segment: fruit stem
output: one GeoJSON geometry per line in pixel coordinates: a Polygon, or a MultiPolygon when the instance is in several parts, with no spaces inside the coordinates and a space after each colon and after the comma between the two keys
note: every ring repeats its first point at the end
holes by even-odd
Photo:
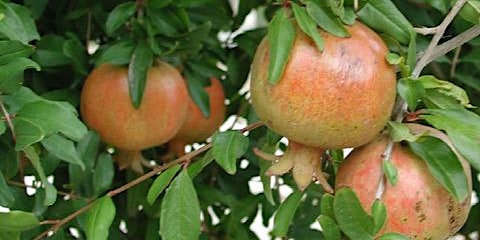
{"type": "Polygon", "coordinates": [[[142,151],[134,150],[126,150],[118,149],[118,153],[115,158],[118,164],[120,170],[122,170],[127,168],[131,168],[133,171],[138,173],[143,174],[143,170],[142,163],[145,160],[141,152],[142,151]]]}

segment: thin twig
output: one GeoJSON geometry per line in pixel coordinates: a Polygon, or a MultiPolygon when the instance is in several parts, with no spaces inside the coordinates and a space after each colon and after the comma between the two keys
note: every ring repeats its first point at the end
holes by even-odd
{"type": "MultiPolygon", "coordinates": [[[[11,180],[8,180],[7,182],[9,185],[24,188],[31,188],[38,189],[38,187],[30,185],[29,185],[19,182],[11,180]]],[[[60,195],[69,197],[73,199],[83,198],[81,196],[75,195],[75,194],[62,191],[57,191],[57,194],[60,195]]]]}
{"type": "MultiPolygon", "coordinates": [[[[139,184],[161,172],[167,169],[176,165],[184,163],[191,160],[198,155],[208,150],[212,147],[211,143],[206,145],[183,156],[175,160],[158,167],[153,170],[122,186],[107,193],[106,196],[111,197],[115,196],[139,184]]],[[[33,240],[39,240],[46,236],[50,233],[54,233],[60,229],[64,225],[74,219],[78,216],[87,211],[94,205],[96,201],[93,201],[66,217],[45,231],[36,236],[33,240]]],[[[262,122],[258,122],[250,125],[240,130],[241,133],[253,130],[265,124],[262,122]]]]}
{"type": "Polygon", "coordinates": [[[450,71],[450,78],[453,78],[455,76],[456,68],[456,67],[458,63],[461,50],[462,46],[461,44],[458,48],[456,48],[453,59],[452,60],[450,71]]]}
{"type": "Polygon", "coordinates": [[[462,45],[476,37],[480,35],[480,25],[477,25],[467,30],[453,38],[437,46],[435,51],[431,53],[428,59],[427,58],[427,62],[431,62],[437,58],[444,55],[457,47],[462,45]]]}
{"type": "Polygon", "coordinates": [[[92,12],[90,10],[87,15],[87,26],[85,40],[85,47],[86,49],[88,54],[90,54],[89,50],[91,35],[92,16],[92,12]]]}
{"type": "Polygon", "coordinates": [[[12,136],[13,141],[16,142],[16,136],[13,123],[11,118],[10,115],[6,109],[5,105],[4,105],[2,100],[0,98],[0,107],[2,112],[4,116],[5,121],[6,121],[8,126],[9,126],[12,136]]]}
{"type": "Polygon", "coordinates": [[[43,220],[45,221],[41,221],[40,224],[41,225],[51,225],[56,224],[61,221],[59,220],[43,220]]]}
{"type": "Polygon", "coordinates": [[[438,29],[438,27],[423,27],[419,28],[414,28],[415,32],[422,35],[431,35],[437,33],[438,29]]]}

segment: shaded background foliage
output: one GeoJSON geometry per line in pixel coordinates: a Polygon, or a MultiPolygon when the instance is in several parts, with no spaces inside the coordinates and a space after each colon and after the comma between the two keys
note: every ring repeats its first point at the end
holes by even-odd
{"type": "MultiPolygon", "coordinates": [[[[85,78],[95,65],[105,62],[128,64],[139,43],[138,39],[162,59],[182,69],[192,95],[204,113],[209,111],[203,87],[209,85],[209,77],[216,76],[222,79],[228,101],[229,125],[235,119],[242,123],[253,123],[258,120],[248,101],[248,91],[240,91],[245,84],[256,47],[267,32],[266,25],[281,4],[266,0],[146,0],[138,2],[90,0],[21,0],[0,2],[0,12],[12,11],[23,18],[20,22],[29,24],[19,27],[17,34],[11,34],[1,25],[0,58],[0,98],[14,119],[17,138],[16,144],[4,118],[0,122],[0,204],[10,209],[33,213],[40,221],[64,218],[91,201],[102,196],[109,190],[122,186],[139,176],[129,170],[118,171],[112,161],[114,149],[101,142],[97,134],[88,131],[77,118],[74,108],[78,109],[80,92],[85,78]],[[255,28],[244,32],[241,28],[249,14],[257,16],[255,28]],[[24,182],[24,176],[35,176],[34,182],[24,182]],[[118,11],[117,20],[108,20],[112,12],[118,11]],[[141,14],[135,8],[137,3],[143,6],[141,14]],[[42,109],[56,109],[52,114],[42,109]],[[46,178],[54,179],[49,185],[46,178]],[[23,80],[23,88],[17,85],[23,80]]],[[[274,152],[280,136],[262,127],[249,133],[247,141],[241,136],[232,136],[247,145],[237,158],[235,175],[229,175],[216,161],[204,166],[192,164],[192,168],[201,169],[193,180],[203,218],[201,239],[258,239],[257,235],[251,230],[251,225],[259,210],[265,227],[285,197],[280,194],[279,185],[295,186],[290,175],[285,175],[271,183],[269,178],[258,175],[269,166],[251,151],[256,146],[267,152],[274,152]],[[265,192],[253,194],[249,185],[253,181],[262,182],[265,192]]],[[[146,197],[154,179],[150,179],[112,198],[114,206],[105,198],[98,209],[107,209],[96,218],[91,213],[80,215],[48,239],[83,239],[96,234],[91,227],[107,223],[109,239],[159,239],[159,224],[166,192],[149,204],[146,197]]],[[[458,53],[452,52],[428,65],[424,72],[451,81],[465,89],[473,105],[480,106],[480,37],[460,47],[458,53]]],[[[290,200],[292,205],[287,212],[293,224],[276,222],[273,233],[296,239],[323,239],[322,231],[310,227],[319,216],[323,192],[318,185],[313,184],[306,190],[302,200],[290,200]]],[[[396,0],[395,4],[414,26],[435,27],[445,16],[451,5],[450,1],[412,0],[408,1],[396,0]]],[[[0,239],[32,239],[48,227],[34,221],[28,226],[28,216],[19,216],[26,226],[18,229],[10,228],[0,232],[0,239]]],[[[469,219],[460,232],[464,236],[480,231],[480,204],[472,207],[469,219]]],[[[455,18],[441,41],[446,41],[472,26],[468,16],[455,18]]],[[[143,151],[147,159],[159,159],[166,151],[164,146],[143,151]]],[[[422,52],[430,41],[430,37],[417,35],[417,52],[422,52]]],[[[480,192],[478,172],[473,170],[475,192],[480,192]]],[[[210,152],[201,157],[200,163],[210,163],[213,158],[210,152]]],[[[330,152],[338,162],[343,158],[340,152],[330,152]]],[[[332,174],[337,164],[327,164],[326,169],[332,174]]],[[[177,207],[191,204],[179,201],[177,207]]],[[[352,6],[352,1],[345,0],[345,6],[352,6]]],[[[395,49],[395,42],[389,42],[391,47],[395,49]]],[[[188,232],[188,225],[181,227],[188,232]]],[[[472,112],[480,113],[477,107],[472,112]]],[[[282,142],[278,148],[285,148],[282,142]]]]}

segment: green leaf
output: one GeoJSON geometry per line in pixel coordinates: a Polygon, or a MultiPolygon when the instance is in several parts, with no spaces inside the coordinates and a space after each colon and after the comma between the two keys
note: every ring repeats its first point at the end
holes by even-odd
{"type": "MultiPolygon", "coordinates": [[[[0,206],[7,207],[12,207],[15,201],[15,198],[12,192],[7,184],[6,180],[1,170],[0,173],[0,206]]],[[[0,227],[1,229],[1,225],[0,227]]]]}
{"type": "Polygon", "coordinates": [[[477,115],[465,109],[428,109],[425,115],[421,115],[421,117],[438,129],[445,130],[456,148],[474,168],[480,171],[480,148],[477,146],[480,146],[480,117],[477,115]]]}
{"type": "MultiPolygon", "coordinates": [[[[39,71],[41,67],[37,63],[29,59],[24,57],[20,57],[15,59],[15,60],[4,65],[0,66],[0,93],[4,92],[7,93],[13,93],[19,89],[23,80],[23,74],[24,70],[33,68],[39,71]]],[[[1,6],[1,1],[0,4],[1,6]]]]}
{"type": "Polygon", "coordinates": [[[389,52],[386,57],[387,62],[392,65],[398,65],[402,63],[403,61],[404,63],[404,58],[399,55],[395,53],[389,52]]]}
{"type": "Polygon", "coordinates": [[[55,134],[45,138],[40,142],[51,154],[67,162],[79,165],[83,170],[86,168],[78,153],[76,150],[73,142],[58,134],[55,134]]]}
{"type": "Polygon", "coordinates": [[[150,7],[154,8],[159,9],[163,8],[168,5],[173,1],[171,0],[150,0],[147,2],[147,6],[150,7]]]}
{"type": "Polygon", "coordinates": [[[345,9],[344,7],[344,12],[343,16],[340,17],[343,23],[347,24],[348,25],[353,25],[355,22],[357,16],[354,11],[353,8],[347,7],[345,9]]]}
{"type": "Polygon", "coordinates": [[[110,225],[111,225],[114,219],[116,213],[116,209],[114,204],[111,198],[107,196],[97,199],[94,206],[89,210],[88,214],[88,218],[86,228],[86,238],[89,240],[104,240],[108,239],[110,225]]]}
{"type": "Polygon", "coordinates": [[[272,234],[277,237],[285,237],[288,231],[289,227],[292,222],[295,213],[301,201],[303,193],[302,191],[296,191],[291,193],[279,207],[275,215],[274,222],[273,231],[272,229],[272,234]]]}
{"type": "Polygon", "coordinates": [[[0,231],[0,239],[11,240],[20,240],[20,238],[21,232],[9,231],[0,231]]]}
{"type": "Polygon", "coordinates": [[[456,198],[458,202],[462,202],[469,194],[469,188],[466,174],[461,163],[455,154],[446,143],[441,140],[433,137],[425,136],[414,142],[410,142],[409,145],[413,152],[424,160],[434,178],[442,184],[450,194],[456,198]]]}
{"type": "Polygon", "coordinates": [[[335,219],[334,211],[333,206],[334,200],[334,196],[329,194],[323,194],[321,200],[321,214],[330,218],[335,219]]]}
{"type": "Polygon", "coordinates": [[[201,210],[196,192],[187,170],[183,170],[172,182],[167,190],[162,202],[160,222],[160,234],[163,240],[191,240],[198,239],[200,232],[200,214],[201,210]]]}
{"type": "Polygon", "coordinates": [[[468,96],[464,89],[461,88],[450,82],[441,80],[438,79],[433,76],[429,75],[425,75],[418,78],[417,81],[421,82],[424,88],[427,89],[431,89],[436,91],[447,96],[453,97],[455,99],[460,102],[463,106],[467,107],[471,107],[468,96]]]}
{"type": "Polygon", "coordinates": [[[468,0],[462,8],[459,13],[460,16],[464,19],[474,24],[479,24],[480,22],[480,1],[478,0],[468,0]]]}
{"type": "Polygon", "coordinates": [[[326,240],[340,240],[341,238],[341,233],[339,228],[335,221],[331,218],[327,216],[321,214],[318,220],[322,228],[323,233],[326,240]]]}
{"type": "Polygon", "coordinates": [[[45,133],[39,125],[28,119],[25,119],[20,117],[16,117],[13,121],[16,137],[16,144],[15,148],[18,152],[33,144],[40,141],[45,137],[45,133]]]}
{"type": "Polygon", "coordinates": [[[191,98],[201,111],[203,115],[203,116],[208,117],[210,116],[210,101],[209,96],[202,84],[201,81],[203,80],[198,76],[199,75],[194,73],[189,70],[188,70],[184,72],[185,78],[187,81],[189,93],[191,97],[191,98]]]}
{"type": "Polygon", "coordinates": [[[195,178],[202,170],[202,169],[214,160],[214,157],[212,153],[212,150],[209,150],[201,159],[196,161],[188,166],[188,171],[191,179],[195,178]]]}
{"type": "Polygon", "coordinates": [[[43,167],[40,162],[39,156],[38,155],[33,147],[30,146],[23,149],[23,153],[24,152],[26,157],[30,160],[30,162],[36,170],[45,189],[45,198],[43,204],[46,206],[50,206],[54,204],[56,200],[57,196],[57,191],[55,187],[49,182],[48,183],[47,177],[45,174],[43,167]]]}
{"type": "Polygon", "coordinates": [[[378,240],[410,240],[410,238],[400,234],[396,233],[386,233],[379,237],[378,240]]]}
{"type": "Polygon", "coordinates": [[[140,42],[137,46],[132,56],[129,66],[128,71],[128,75],[129,91],[133,106],[136,108],[140,107],[143,97],[147,79],[148,71],[152,65],[153,61],[153,53],[145,42],[140,42]]]}
{"type": "Polygon", "coordinates": [[[373,204],[372,207],[371,211],[374,222],[375,227],[374,228],[374,232],[375,234],[379,232],[382,229],[386,222],[387,216],[387,211],[385,206],[380,200],[376,199],[373,204]]]}
{"type": "Polygon", "coordinates": [[[215,159],[218,164],[228,173],[233,175],[236,171],[236,160],[244,154],[248,148],[249,144],[249,139],[241,133],[237,131],[227,131],[225,132],[220,132],[214,135],[212,142],[212,152],[215,159]]]}
{"type": "Polygon", "coordinates": [[[100,57],[95,61],[95,65],[97,66],[103,63],[107,63],[114,64],[118,65],[127,64],[129,63],[135,48],[134,44],[130,41],[122,41],[110,46],[105,50],[101,53],[100,57]]]}
{"type": "Polygon", "coordinates": [[[410,39],[407,52],[407,62],[406,70],[402,68],[402,74],[404,74],[403,78],[411,75],[411,72],[415,67],[417,60],[416,32],[412,29],[411,28],[409,32],[410,34],[410,39]]]}
{"type": "Polygon", "coordinates": [[[315,43],[320,52],[322,52],[324,47],[324,42],[322,37],[320,33],[317,28],[317,24],[315,22],[307,13],[305,9],[292,2],[292,7],[295,18],[298,24],[302,31],[310,37],[315,43]]]}
{"type": "Polygon", "coordinates": [[[132,17],[136,10],[136,3],[134,2],[126,2],[116,6],[110,13],[108,16],[106,23],[106,31],[107,35],[112,36],[114,32],[124,24],[128,19],[132,17]]]}
{"type": "Polygon", "coordinates": [[[393,186],[395,186],[398,180],[398,172],[396,166],[390,161],[383,161],[383,170],[386,176],[389,183],[393,186]]]}
{"type": "Polygon", "coordinates": [[[4,18],[0,20],[0,32],[10,40],[17,40],[25,44],[31,41],[37,39],[41,39],[37,31],[34,21],[31,17],[28,9],[20,5],[12,3],[6,3],[2,1],[0,4],[0,11],[4,16],[4,18]]]}
{"type": "Polygon", "coordinates": [[[289,59],[295,38],[295,29],[293,25],[287,15],[287,12],[281,8],[273,18],[268,28],[269,56],[269,64],[268,79],[270,83],[275,84],[280,80],[282,76],[289,59]]]}
{"type": "Polygon", "coordinates": [[[0,135],[4,134],[6,132],[7,126],[6,128],[6,123],[2,121],[0,121],[0,135]]]}
{"type": "Polygon", "coordinates": [[[357,13],[361,21],[377,31],[385,33],[394,37],[395,39],[404,44],[409,44],[411,37],[410,33],[414,32],[413,27],[410,23],[405,17],[396,7],[390,0],[369,0],[357,13]]]}
{"type": "Polygon", "coordinates": [[[161,173],[155,180],[151,186],[148,192],[147,197],[147,202],[151,205],[153,204],[158,197],[169,184],[173,178],[174,178],[176,173],[181,169],[180,165],[176,165],[161,173]]]}
{"type": "Polygon", "coordinates": [[[464,106],[462,105],[455,99],[454,98],[441,93],[436,90],[432,90],[428,89],[430,90],[426,90],[426,93],[422,100],[425,105],[427,108],[436,109],[464,109],[464,106]]]}
{"type": "Polygon", "coordinates": [[[388,126],[389,133],[394,142],[408,141],[412,142],[417,140],[420,136],[415,135],[410,132],[409,128],[405,124],[394,121],[389,121],[387,126],[388,126]]]}
{"type": "Polygon", "coordinates": [[[27,45],[17,41],[2,40],[1,42],[0,40],[0,65],[8,64],[8,63],[13,61],[16,59],[29,57],[34,51],[33,47],[31,45],[27,45]]]}
{"type": "Polygon", "coordinates": [[[425,95],[425,91],[424,87],[420,81],[409,78],[402,78],[398,81],[397,86],[398,94],[406,101],[410,110],[410,111],[414,111],[416,108],[421,98],[425,95]]]}
{"type": "Polygon", "coordinates": [[[82,43],[81,43],[77,37],[73,37],[70,39],[65,41],[63,45],[63,54],[69,58],[71,60],[75,70],[79,73],[83,75],[87,75],[89,70],[87,62],[87,53],[85,48],[82,43]]]}
{"type": "Polygon", "coordinates": [[[39,226],[40,223],[33,213],[13,210],[7,213],[0,213],[0,232],[19,232],[28,230],[39,226]]]}
{"type": "Polygon", "coordinates": [[[93,183],[94,193],[98,195],[104,191],[108,190],[111,186],[114,178],[115,169],[114,168],[112,156],[110,154],[103,152],[98,157],[97,162],[94,169],[93,176],[93,183]]]}
{"type": "Polygon", "coordinates": [[[320,27],[327,32],[338,37],[346,37],[350,36],[349,32],[346,29],[342,23],[334,14],[328,6],[326,1],[309,1],[306,5],[307,12],[316,23],[320,27]]]}
{"type": "Polygon", "coordinates": [[[374,221],[372,217],[368,215],[362,207],[359,200],[354,192],[349,188],[342,188],[338,189],[335,195],[334,206],[335,218],[342,232],[346,234],[349,238],[353,239],[364,240],[373,240],[374,225],[374,221]]]}

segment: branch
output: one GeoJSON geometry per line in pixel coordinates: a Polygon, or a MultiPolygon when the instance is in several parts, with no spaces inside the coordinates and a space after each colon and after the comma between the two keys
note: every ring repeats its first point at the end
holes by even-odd
{"type": "Polygon", "coordinates": [[[467,42],[480,35],[480,25],[475,25],[477,26],[472,27],[464,32],[453,38],[437,46],[434,52],[433,51],[427,60],[428,63],[431,62],[437,58],[466,43],[467,42]]]}
{"type": "Polygon", "coordinates": [[[6,109],[3,103],[0,98],[0,107],[2,112],[4,116],[5,121],[6,121],[8,126],[9,126],[12,136],[12,138],[14,141],[15,143],[16,139],[16,135],[14,130],[14,126],[11,119],[10,115],[6,109]]]}
{"type": "MultiPolygon", "coordinates": [[[[19,182],[11,180],[8,180],[7,183],[12,186],[23,188],[30,188],[39,189],[35,186],[29,185],[19,182]]],[[[75,194],[57,190],[57,194],[59,195],[66,196],[72,199],[73,199],[84,198],[75,194]]]]}
{"type": "Polygon", "coordinates": [[[415,32],[422,35],[429,35],[437,33],[438,29],[438,27],[430,27],[432,28],[426,27],[422,27],[420,28],[414,28],[415,32]]]}
{"type": "MultiPolygon", "coordinates": [[[[151,171],[124,185],[107,193],[106,196],[113,197],[139,184],[161,172],[169,168],[182,163],[188,162],[195,157],[204,152],[208,150],[212,147],[211,143],[206,145],[183,156],[175,160],[158,167],[151,171]]],[[[54,233],[58,230],[64,225],[74,219],[78,216],[87,211],[97,202],[93,201],[61,220],[57,223],[45,231],[35,237],[34,240],[39,240],[46,236],[50,233],[54,233]]],[[[238,131],[243,133],[249,131],[253,130],[264,125],[264,122],[256,122],[238,131]]]]}

